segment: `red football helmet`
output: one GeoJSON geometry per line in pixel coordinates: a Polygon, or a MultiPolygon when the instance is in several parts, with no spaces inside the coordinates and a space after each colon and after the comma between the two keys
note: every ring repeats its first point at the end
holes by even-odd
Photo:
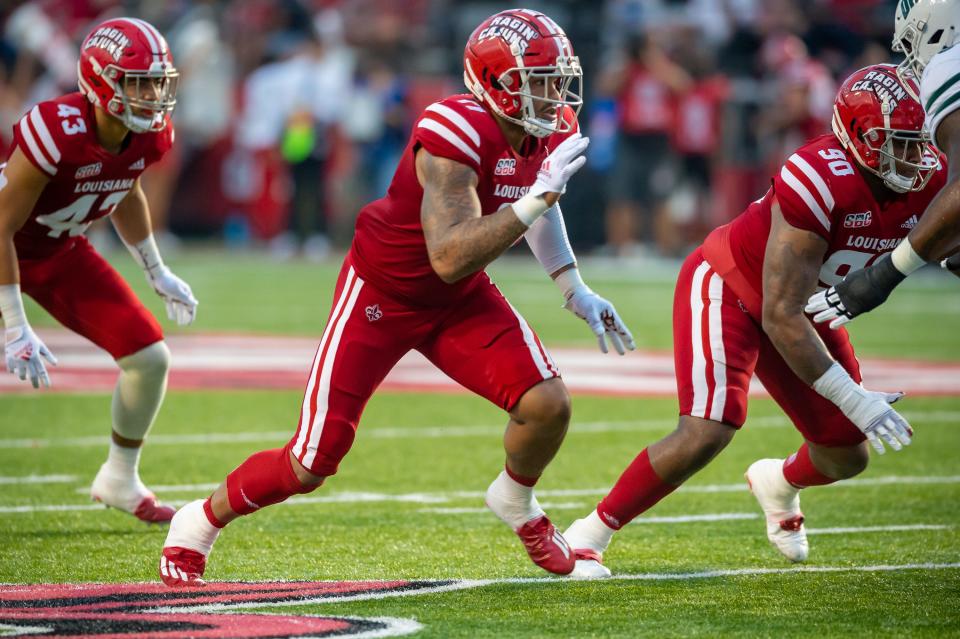
{"type": "Polygon", "coordinates": [[[939,155],[931,145],[929,134],[924,128],[924,109],[912,96],[915,86],[906,86],[905,82],[914,82],[899,78],[894,64],[877,64],[860,69],[847,78],[839,90],[834,106],[832,125],[834,134],[862,167],[881,178],[887,187],[899,193],[922,190],[939,166],[939,155]]]}
{"type": "Polygon", "coordinates": [[[126,127],[135,132],[158,131],[166,127],[169,115],[174,108],[179,77],[166,41],[156,28],[145,21],[134,18],[117,18],[101,23],[83,40],[78,65],[79,86],[82,92],[92,102],[122,121],[126,127]]]}
{"type": "Polygon", "coordinates": [[[582,72],[580,64],[564,31],[550,18],[542,13],[525,9],[512,9],[495,14],[481,23],[469,37],[464,54],[464,81],[470,91],[498,116],[523,127],[526,132],[537,137],[570,131],[574,123],[559,117],[562,106],[570,106],[577,114],[582,106],[581,90],[582,72]],[[570,88],[575,80],[577,84],[575,91],[570,88]]]}

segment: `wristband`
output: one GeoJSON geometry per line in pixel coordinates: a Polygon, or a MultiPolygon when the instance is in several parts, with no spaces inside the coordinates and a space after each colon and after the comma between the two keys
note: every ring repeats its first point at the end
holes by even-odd
{"type": "Polygon", "coordinates": [[[525,226],[529,227],[549,209],[546,202],[542,196],[536,196],[528,193],[512,204],[511,208],[516,216],[525,226]]]}
{"type": "Polygon", "coordinates": [[[915,250],[907,237],[894,249],[891,255],[892,262],[896,269],[906,277],[926,264],[926,262],[915,250]]]}
{"type": "Polygon", "coordinates": [[[573,267],[559,274],[554,280],[563,293],[565,301],[569,301],[576,293],[582,290],[590,291],[589,287],[584,282],[577,267],[573,267]]]}
{"type": "Polygon", "coordinates": [[[16,328],[27,324],[27,321],[23,305],[21,292],[19,284],[9,284],[5,285],[0,285],[0,309],[6,329],[16,328]]]}

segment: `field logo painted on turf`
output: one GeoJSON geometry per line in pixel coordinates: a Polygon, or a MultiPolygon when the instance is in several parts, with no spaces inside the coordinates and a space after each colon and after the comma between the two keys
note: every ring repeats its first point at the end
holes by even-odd
{"type": "Polygon", "coordinates": [[[419,623],[410,619],[340,617],[303,614],[256,613],[237,610],[278,606],[310,605],[434,592],[462,587],[457,581],[397,581],[316,582],[238,582],[214,584],[206,587],[174,590],[159,584],[48,584],[0,586],[0,635],[17,637],[130,635],[158,637],[223,637],[237,639],[315,637],[401,636],[423,629],[419,623]]]}

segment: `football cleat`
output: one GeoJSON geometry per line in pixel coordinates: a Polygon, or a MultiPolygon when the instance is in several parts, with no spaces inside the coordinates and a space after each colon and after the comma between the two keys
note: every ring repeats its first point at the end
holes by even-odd
{"type": "Polygon", "coordinates": [[[574,570],[568,575],[572,578],[577,579],[603,579],[611,577],[611,572],[602,562],[602,553],[587,549],[575,548],[574,552],[576,560],[574,570]]]}
{"type": "Polygon", "coordinates": [[[591,524],[588,518],[575,520],[564,533],[564,537],[573,549],[575,557],[575,567],[569,576],[576,579],[599,579],[611,577],[611,572],[602,562],[602,550],[596,549],[597,541],[591,542],[590,528],[591,524]]]}
{"type": "Polygon", "coordinates": [[[221,530],[210,523],[204,511],[205,500],[200,499],[186,504],[177,512],[171,522],[164,544],[159,566],[160,577],[165,585],[176,588],[185,587],[203,586],[207,583],[202,578],[208,557],[221,530]]]}
{"type": "Polygon", "coordinates": [[[575,564],[575,557],[573,551],[560,533],[544,514],[529,521],[515,531],[520,538],[531,560],[540,567],[549,572],[560,575],[568,575],[573,571],[575,564]]]}
{"type": "Polygon", "coordinates": [[[197,551],[179,547],[164,547],[160,558],[159,571],[162,582],[167,586],[172,588],[203,587],[207,583],[201,578],[205,569],[206,557],[197,551]]]}
{"type": "Polygon", "coordinates": [[[763,459],[753,463],[744,475],[752,493],[757,498],[766,518],[768,540],[788,559],[794,562],[801,562],[807,559],[809,550],[803,516],[799,503],[799,490],[793,486],[784,478],[782,469],[784,460],[772,459],[763,459]]]}
{"type": "Polygon", "coordinates": [[[140,480],[136,475],[124,477],[111,472],[106,463],[101,466],[92,484],[90,494],[92,499],[105,505],[132,514],[140,520],[149,523],[164,524],[170,522],[176,511],[173,507],[159,503],[154,495],[140,480]]]}

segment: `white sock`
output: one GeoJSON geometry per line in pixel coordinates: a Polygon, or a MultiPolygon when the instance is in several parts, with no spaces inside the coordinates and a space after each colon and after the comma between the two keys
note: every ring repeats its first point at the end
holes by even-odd
{"type": "Polygon", "coordinates": [[[487,489],[486,498],[487,504],[496,515],[515,530],[521,527],[529,521],[545,514],[534,496],[532,487],[524,486],[513,479],[503,470],[487,489]]]}
{"type": "Polygon", "coordinates": [[[141,452],[141,447],[132,448],[120,446],[111,440],[107,461],[105,465],[108,467],[112,475],[123,477],[138,477],[138,465],[141,452]]]}
{"type": "Polygon", "coordinates": [[[576,548],[587,548],[601,553],[605,551],[616,531],[605,524],[594,508],[587,517],[575,521],[564,535],[570,544],[576,548]]]}
{"type": "Polygon", "coordinates": [[[184,505],[175,515],[171,522],[167,537],[164,543],[164,547],[181,547],[197,551],[208,557],[221,530],[210,523],[203,509],[204,499],[199,499],[184,505]]]}

